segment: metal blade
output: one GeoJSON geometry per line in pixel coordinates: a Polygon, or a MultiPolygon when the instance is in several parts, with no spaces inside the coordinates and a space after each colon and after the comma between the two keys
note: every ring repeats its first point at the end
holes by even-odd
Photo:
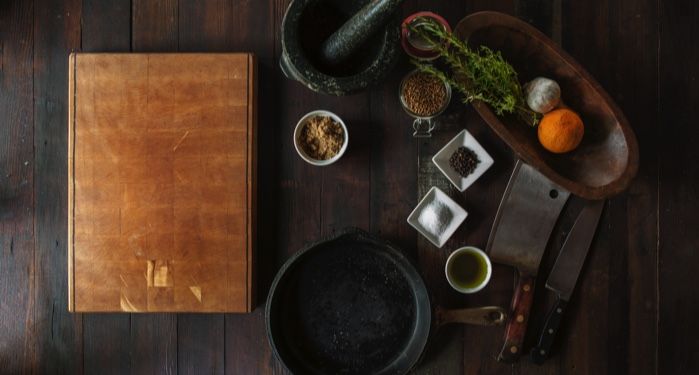
{"type": "Polygon", "coordinates": [[[604,205],[604,200],[599,201],[593,201],[585,206],[576,220],[559,254],[546,282],[546,287],[557,293],[562,300],[568,301],[573,291],[596,230],[604,205]]]}
{"type": "Polygon", "coordinates": [[[562,189],[533,168],[520,160],[516,165],[500,205],[486,249],[493,261],[513,266],[523,273],[535,276],[552,230],[564,205],[570,193],[562,189]]]}

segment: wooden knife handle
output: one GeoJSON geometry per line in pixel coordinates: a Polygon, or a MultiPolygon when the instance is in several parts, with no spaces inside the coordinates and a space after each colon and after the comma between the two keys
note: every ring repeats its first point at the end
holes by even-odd
{"type": "Polygon", "coordinates": [[[558,297],[555,304],[549,313],[544,327],[541,333],[538,345],[531,350],[530,355],[530,359],[537,364],[542,364],[548,356],[554,340],[555,336],[558,331],[566,304],[567,303],[559,298],[558,297]]]}
{"type": "Polygon", "coordinates": [[[511,312],[509,316],[505,332],[504,345],[498,357],[498,362],[511,363],[516,362],[521,354],[524,338],[532,304],[535,284],[535,278],[531,276],[527,276],[520,273],[518,279],[517,286],[512,301],[511,312]]]}
{"type": "Polygon", "coordinates": [[[459,309],[446,309],[438,307],[435,310],[435,319],[438,326],[454,323],[458,323],[488,326],[503,325],[507,316],[507,312],[503,308],[496,306],[487,306],[485,307],[459,309]]]}

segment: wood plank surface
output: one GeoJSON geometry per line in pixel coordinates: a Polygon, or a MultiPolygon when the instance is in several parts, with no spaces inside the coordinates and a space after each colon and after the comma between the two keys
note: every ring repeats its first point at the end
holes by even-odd
{"type": "MultiPolygon", "coordinates": [[[[131,314],[128,326],[128,333],[122,331],[122,327],[114,327],[109,335],[120,337],[129,337],[128,349],[130,354],[129,369],[121,372],[152,374],[174,374],[178,372],[178,357],[177,353],[178,347],[178,324],[177,314],[167,313],[160,313],[156,314],[131,314]]],[[[127,364],[121,362],[114,367],[121,368],[127,364]]],[[[98,372],[101,366],[97,366],[94,371],[98,372]]],[[[124,314],[110,314],[122,316],[124,314]]]]}
{"type": "MultiPolygon", "coordinates": [[[[402,112],[396,96],[398,82],[412,67],[404,58],[384,82],[366,92],[340,99],[316,94],[285,78],[279,69],[281,20],[290,0],[68,0],[3,1],[0,5],[0,178],[0,373],[165,373],[285,374],[283,367],[272,355],[265,335],[263,305],[271,280],[283,261],[306,243],[350,225],[365,228],[399,245],[417,262],[436,304],[451,307],[510,304],[514,271],[496,264],[491,284],[481,293],[465,296],[452,291],[443,278],[443,263],[450,251],[464,244],[484,247],[514,156],[471,109],[454,100],[432,140],[413,140],[409,117],[402,112]],[[69,314],[64,307],[67,299],[67,184],[68,54],[80,50],[87,52],[253,52],[259,57],[259,183],[258,287],[257,309],[251,314],[69,314]],[[293,128],[302,114],[322,107],[342,115],[350,128],[350,149],[340,163],[328,168],[313,168],[298,158],[290,141],[293,128]],[[495,166],[463,194],[454,190],[431,164],[430,156],[463,127],[470,130],[495,159],[495,166]],[[405,218],[430,186],[441,186],[470,212],[466,223],[443,249],[436,249],[405,223],[405,218]]],[[[501,328],[445,326],[433,341],[416,374],[689,374],[699,372],[696,356],[699,344],[694,335],[699,297],[696,292],[696,251],[697,169],[690,162],[697,157],[695,119],[697,48],[697,5],[663,0],[596,0],[591,2],[503,0],[437,1],[407,0],[401,8],[402,15],[425,9],[441,13],[454,25],[461,17],[478,10],[498,10],[521,17],[551,36],[603,85],[626,115],[640,142],[641,162],[638,176],[628,191],[609,201],[551,358],[544,366],[531,365],[525,357],[512,367],[495,362],[494,356],[502,343],[501,328]]],[[[531,346],[554,297],[542,285],[581,203],[573,200],[559,222],[542,264],[526,346],[531,346]]]]}
{"type": "Polygon", "coordinates": [[[14,2],[7,5],[0,14],[0,51],[2,58],[0,65],[0,111],[4,121],[0,129],[0,306],[0,335],[0,368],[9,373],[36,371],[36,338],[33,331],[35,323],[34,298],[35,285],[33,281],[35,273],[34,244],[34,166],[35,162],[33,148],[34,141],[33,120],[33,16],[34,8],[32,2],[14,2]]]}
{"type": "Polygon", "coordinates": [[[561,370],[569,372],[636,373],[652,373],[656,368],[654,350],[656,333],[657,279],[655,261],[657,257],[657,154],[656,137],[658,68],[657,41],[647,38],[655,32],[657,23],[656,6],[653,1],[611,1],[598,4],[567,3],[563,8],[563,33],[563,46],[593,74],[607,90],[627,116],[639,140],[642,161],[638,175],[628,192],[610,200],[600,224],[601,229],[591,250],[577,295],[577,305],[566,328],[565,344],[571,349],[562,356],[569,365],[561,370]],[[592,38],[582,30],[591,27],[601,31],[592,38]]]}
{"type": "Polygon", "coordinates": [[[34,245],[34,284],[36,288],[34,292],[35,338],[33,344],[37,350],[35,373],[81,373],[83,369],[83,349],[82,316],[68,313],[66,305],[68,291],[67,284],[67,161],[68,75],[68,59],[69,53],[80,48],[82,1],[54,1],[49,0],[34,3],[33,57],[34,135],[34,245]]]}
{"type": "MultiPolygon", "coordinates": [[[[286,257],[279,253],[285,250],[277,243],[278,238],[267,234],[276,232],[278,221],[277,210],[278,180],[277,171],[279,162],[277,140],[279,115],[277,110],[258,110],[258,117],[258,200],[258,225],[256,273],[257,277],[257,293],[256,310],[251,314],[225,314],[225,324],[224,360],[226,374],[261,374],[281,372],[279,363],[274,359],[265,336],[258,333],[264,331],[264,304],[269,286],[280,262],[286,257]]],[[[258,103],[263,103],[260,108],[276,109],[280,100],[276,87],[281,79],[277,73],[277,61],[275,55],[275,41],[278,35],[281,14],[273,1],[224,0],[220,1],[187,1],[190,15],[181,28],[188,33],[203,39],[194,39],[191,44],[193,48],[210,48],[214,50],[253,51],[258,59],[258,103]]]]}
{"type": "Polygon", "coordinates": [[[699,240],[697,210],[699,206],[699,169],[694,162],[699,155],[699,133],[695,128],[699,116],[697,82],[699,71],[699,51],[696,46],[699,30],[696,20],[699,15],[699,4],[660,0],[658,8],[661,32],[658,58],[660,62],[658,99],[659,107],[656,129],[650,136],[654,136],[658,153],[658,217],[658,269],[657,312],[658,316],[657,339],[657,372],[666,374],[697,373],[699,368],[698,346],[699,338],[691,333],[699,331],[699,324],[695,317],[699,307],[699,289],[695,287],[697,276],[695,266],[699,261],[699,240]]]}

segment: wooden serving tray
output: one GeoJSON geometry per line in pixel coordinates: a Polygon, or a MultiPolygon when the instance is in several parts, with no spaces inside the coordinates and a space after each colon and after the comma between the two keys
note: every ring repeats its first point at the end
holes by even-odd
{"type": "Polygon", "coordinates": [[[69,60],[68,231],[69,310],[77,312],[117,311],[130,312],[249,312],[253,307],[252,279],[255,230],[256,117],[255,90],[255,60],[252,54],[105,54],[73,53],[69,60]]]}
{"type": "Polygon", "coordinates": [[[487,11],[472,14],[461,20],[455,30],[456,35],[473,47],[484,45],[502,53],[503,57],[516,69],[520,82],[526,82],[538,76],[543,76],[556,80],[561,87],[563,100],[570,108],[579,113],[585,125],[585,134],[579,147],[570,153],[554,154],[547,151],[539,144],[536,129],[525,124],[513,116],[498,117],[486,103],[474,102],[474,108],[489,126],[524,160],[554,182],[575,195],[588,199],[603,199],[614,195],[626,189],[638,170],[639,156],[636,138],[624,115],[611,98],[593,78],[571,57],[546,36],[525,22],[503,13],[487,11]]]}

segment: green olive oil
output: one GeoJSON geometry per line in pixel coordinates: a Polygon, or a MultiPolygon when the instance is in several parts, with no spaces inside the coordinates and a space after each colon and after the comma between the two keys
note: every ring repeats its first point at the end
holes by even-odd
{"type": "Polygon", "coordinates": [[[464,289],[473,289],[481,285],[486,279],[488,271],[488,266],[485,259],[480,254],[469,251],[459,253],[455,256],[448,269],[448,271],[453,283],[458,287],[464,289]]]}

